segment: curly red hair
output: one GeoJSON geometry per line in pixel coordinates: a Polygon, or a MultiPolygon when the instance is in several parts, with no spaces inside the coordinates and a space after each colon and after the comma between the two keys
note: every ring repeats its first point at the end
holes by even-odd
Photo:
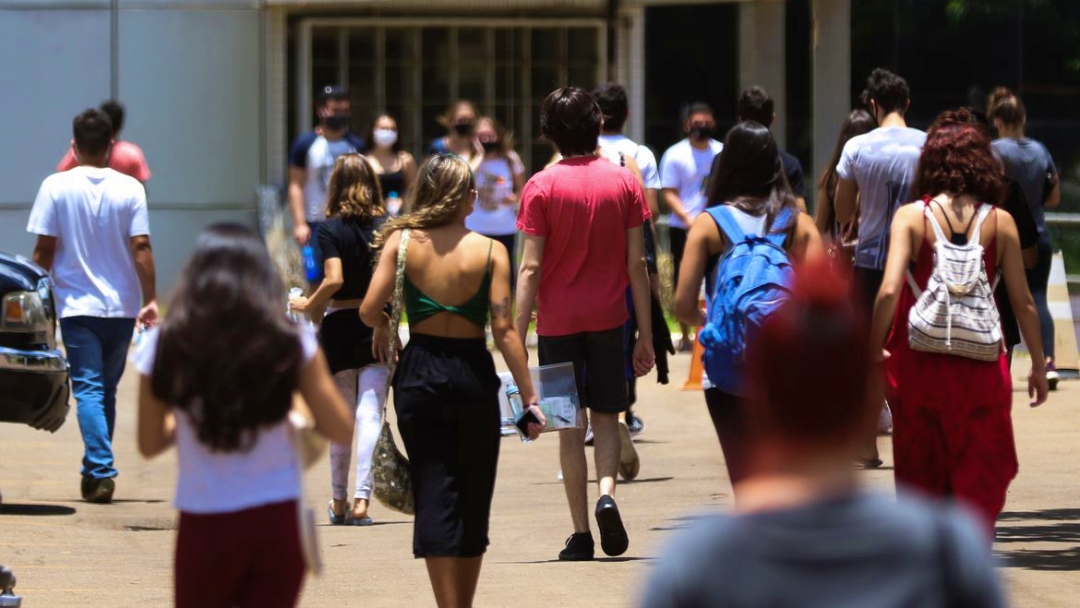
{"type": "Polygon", "coordinates": [[[944,192],[956,196],[965,194],[998,206],[1004,198],[1005,188],[1001,165],[993,156],[990,139],[981,128],[953,112],[947,112],[938,118],[929,132],[919,162],[911,192],[917,198],[932,197],[944,192]]]}

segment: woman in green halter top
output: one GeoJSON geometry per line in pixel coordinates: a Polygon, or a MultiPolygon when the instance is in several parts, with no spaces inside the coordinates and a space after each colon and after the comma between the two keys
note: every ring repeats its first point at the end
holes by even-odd
{"type": "Polygon", "coordinates": [[[510,316],[510,258],[505,246],[465,228],[465,218],[472,212],[477,194],[469,164],[454,155],[436,155],[422,165],[405,214],[387,223],[375,242],[382,251],[359,315],[372,328],[386,328],[390,320],[384,309],[393,297],[400,248],[405,244],[403,299],[409,322],[409,342],[402,352],[393,382],[398,427],[409,457],[415,497],[414,556],[424,558],[438,605],[471,606],[488,540],[487,532],[499,450],[500,433],[499,380],[484,337],[490,309],[491,332],[518,386],[524,403],[533,408],[541,423],[530,425],[529,434],[535,439],[545,424],[528,371],[526,353],[510,316]]]}

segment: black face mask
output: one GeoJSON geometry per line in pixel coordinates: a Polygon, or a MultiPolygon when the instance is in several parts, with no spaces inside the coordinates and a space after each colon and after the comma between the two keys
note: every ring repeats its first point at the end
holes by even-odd
{"type": "Polygon", "coordinates": [[[453,127],[456,133],[461,136],[471,136],[475,128],[475,124],[472,122],[459,122],[461,123],[456,123],[453,127]]]}
{"type": "Polygon", "coordinates": [[[713,128],[700,126],[696,126],[691,128],[690,134],[693,139],[700,140],[711,139],[715,131],[713,128]]]}
{"type": "Polygon", "coordinates": [[[485,153],[489,153],[498,150],[498,142],[491,141],[493,142],[481,142],[481,145],[485,153]]]}
{"type": "Polygon", "coordinates": [[[342,131],[348,129],[351,116],[348,114],[334,114],[323,118],[323,124],[326,129],[333,131],[342,131]]]}

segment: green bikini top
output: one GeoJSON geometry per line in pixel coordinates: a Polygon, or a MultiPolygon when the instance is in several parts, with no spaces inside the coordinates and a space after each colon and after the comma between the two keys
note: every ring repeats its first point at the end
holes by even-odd
{"type": "Polygon", "coordinates": [[[489,295],[491,279],[491,245],[489,245],[488,259],[484,276],[479,289],[470,299],[460,306],[446,306],[429,297],[419,290],[406,275],[404,279],[404,293],[405,305],[408,318],[411,323],[419,323],[436,314],[443,312],[459,315],[482,329],[486,327],[489,307],[489,295]]]}

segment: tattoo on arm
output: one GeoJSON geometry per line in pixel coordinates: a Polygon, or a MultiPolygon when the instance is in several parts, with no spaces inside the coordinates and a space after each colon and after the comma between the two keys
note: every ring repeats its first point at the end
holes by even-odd
{"type": "Polygon", "coordinates": [[[491,308],[491,314],[493,318],[508,318],[510,313],[510,297],[508,296],[503,298],[500,302],[494,303],[491,308]]]}

